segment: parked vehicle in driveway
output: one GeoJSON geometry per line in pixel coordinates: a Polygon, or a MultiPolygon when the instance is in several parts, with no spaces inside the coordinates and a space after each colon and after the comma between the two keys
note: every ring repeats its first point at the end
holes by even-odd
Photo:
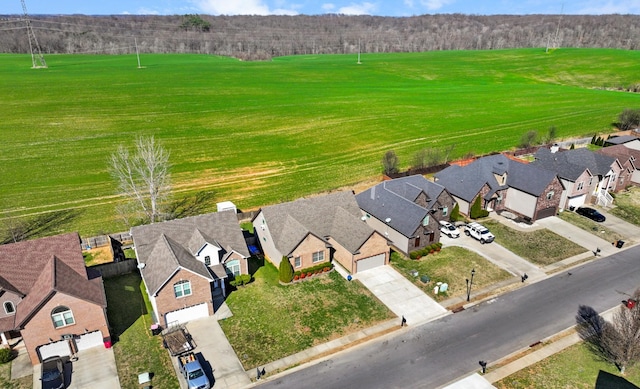
{"type": "Polygon", "coordinates": [[[177,324],[171,325],[160,333],[163,339],[163,346],[170,351],[171,356],[176,356],[193,350],[196,346],[191,336],[186,327],[177,324]]]}
{"type": "Polygon", "coordinates": [[[586,207],[580,207],[576,209],[576,213],[598,222],[604,222],[606,219],[606,217],[596,210],[592,208],[586,207]]]}
{"type": "Polygon", "coordinates": [[[179,365],[180,371],[187,383],[188,389],[210,389],[210,383],[197,357],[192,351],[183,355],[178,356],[179,365]]]}
{"type": "Polygon", "coordinates": [[[465,235],[470,236],[479,241],[483,244],[493,242],[495,238],[493,234],[484,226],[476,222],[473,222],[466,225],[465,230],[465,235]]]}
{"type": "Polygon", "coordinates": [[[62,360],[60,356],[52,356],[43,360],[41,367],[41,375],[42,389],[61,389],[65,388],[64,362],[62,360]]]}
{"type": "Polygon", "coordinates": [[[441,226],[440,229],[441,233],[446,235],[450,237],[451,238],[457,238],[461,235],[460,234],[458,230],[454,225],[447,221],[442,220],[439,222],[441,226]]]}

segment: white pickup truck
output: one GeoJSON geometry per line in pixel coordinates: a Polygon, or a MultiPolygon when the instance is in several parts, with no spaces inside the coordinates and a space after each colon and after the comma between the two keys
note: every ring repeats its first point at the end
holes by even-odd
{"type": "Polygon", "coordinates": [[[483,244],[493,242],[495,238],[493,234],[484,226],[476,222],[473,222],[466,225],[465,230],[465,235],[470,236],[479,241],[483,244]]]}

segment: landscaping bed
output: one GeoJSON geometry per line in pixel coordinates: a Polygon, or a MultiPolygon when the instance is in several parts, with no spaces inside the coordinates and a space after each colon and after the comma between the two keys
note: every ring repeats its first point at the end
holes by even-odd
{"type": "Polygon", "coordinates": [[[308,348],[368,327],[395,316],[363,286],[357,281],[346,281],[337,271],[316,276],[311,279],[288,285],[280,285],[278,278],[278,270],[268,261],[254,273],[254,281],[230,293],[227,299],[227,304],[233,313],[232,317],[220,321],[221,326],[245,369],[253,368],[298,352],[308,348]]]}
{"type": "MultiPolygon", "coordinates": [[[[511,375],[493,384],[499,389],[552,388],[594,388],[600,370],[620,377],[618,369],[613,364],[605,362],[597,358],[590,352],[585,344],[581,342],[511,375]]],[[[627,367],[624,379],[640,386],[640,366],[627,367]]]]}
{"type": "Polygon", "coordinates": [[[168,353],[163,347],[161,337],[152,335],[150,328],[152,322],[150,305],[140,275],[133,273],[103,280],[107,299],[107,315],[112,328],[113,348],[121,387],[139,389],[138,374],[150,371],[153,375],[152,383],[154,388],[178,388],[179,384],[168,353]]]}
{"type": "Polygon", "coordinates": [[[411,260],[396,252],[391,254],[391,265],[403,275],[435,300],[439,301],[458,296],[466,296],[466,279],[470,278],[471,269],[475,270],[472,287],[474,292],[514,276],[490,262],[478,254],[461,247],[452,246],[443,248],[439,252],[422,257],[418,260],[411,260]],[[447,293],[433,293],[437,282],[448,283],[448,289],[447,293]],[[420,280],[423,275],[427,275],[431,279],[426,284],[420,280]],[[418,272],[417,276],[410,274],[414,269],[418,272]]]}
{"type": "Polygon", "coordinates": [[[537,265],[544,266],[549,265],[582,253],[587,251],[585,248],[547,229],[541,229],[530,231],[518,231],[499,222],[491,220],[486,220],[482,222],[496,236],[496,242],[521,257],[537,265]]]}

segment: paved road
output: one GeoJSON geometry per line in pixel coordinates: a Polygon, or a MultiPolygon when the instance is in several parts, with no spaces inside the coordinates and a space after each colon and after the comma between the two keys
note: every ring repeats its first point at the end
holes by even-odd
{"type": "Polygon", "coordinates": [[[397,335],[388,336],[332,356],[320,362],[265,382],[260,388],[297,388],[301,386],[314,388],[437,388],[478,369],[478,360],[493,361],[567,328],[575,324],[575,315],[579,305],[588,305],[601,312],[614,306],[640,285],[640,245],[557,275],[478,305],[472,308],[417,327],[410,327],[397,335]]]}

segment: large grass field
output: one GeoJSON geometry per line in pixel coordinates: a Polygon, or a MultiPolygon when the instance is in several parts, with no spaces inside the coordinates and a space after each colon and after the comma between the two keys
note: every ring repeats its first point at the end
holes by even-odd
{"type": "Polygon", "coordinates": [[[367,181],[381,173],[381,156],[389,149],[395,150],[405,168],[419,148],[455,146],[452,157],[513,148],[525,132],[536,129],[542,134],[555,125],[559,137],[587,136],[609,130],[623,108],[639,108],[640,95],[606,89],[638,82],[639,51],[595,49],[561,49],[547,54],[543,49],[492,50],[363,55],[360,66],[353,55],[333,55],[282,57],[269,62],[247,62],[205,55],[141,55],[142,68],[138,68],[135,56],[46,55],[48,69],[32,69],[29,55],[0,55],[0,162],[0,200],[1,218],[23,215],[33,216],[70,209],[47,233],[77,230],[83,235],[127,229],[115,216],[116,186],[107,172],[108,157],[118,144],[132,145],[137,135],[155,135],[171,153],[173,183],[177,197],[203,190],[214,192],[216,201],[231,200],[244,210],[367,181]]]}

